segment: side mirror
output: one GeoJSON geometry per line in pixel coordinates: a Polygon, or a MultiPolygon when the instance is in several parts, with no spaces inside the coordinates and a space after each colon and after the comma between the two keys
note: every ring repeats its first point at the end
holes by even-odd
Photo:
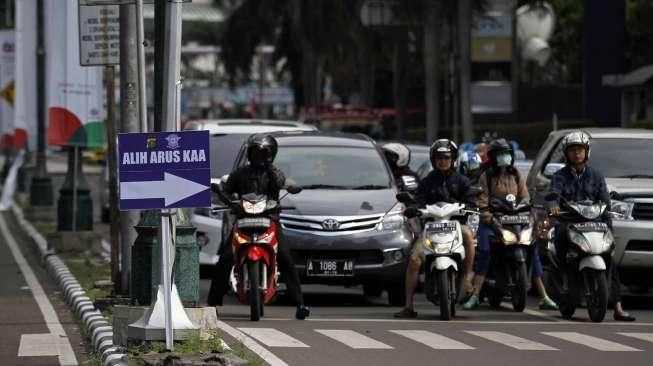
{"type": "Polygon", "coordinates": [[[562,169],[565,165],[560,163],[551,163],[547,164],[544,170],[543,174],[545,177],[550,178],[557,172],[562,169]]]}
{"type": "Polygon", "coordinates": [[[412,202],[413,199],[409,192],[401,192],[396,195],[396,199],[400,202],[406,204],[404,203],[408,203],[412,202]]]}
{"type": "Polygon", "coordinates": [[[288,193],[292,194],[294,195],[299,193],[303,190],[300,186],[294,185],[289,185],[286,189],[288,193]]]}
{"type": "Polygon", "coordinates": [[[416,191],[418,187],[418,184],[416,179],[412,176],[406,176],[406,175],[401,177],[403,188],[404,189],[408,191],[416,191]]]}

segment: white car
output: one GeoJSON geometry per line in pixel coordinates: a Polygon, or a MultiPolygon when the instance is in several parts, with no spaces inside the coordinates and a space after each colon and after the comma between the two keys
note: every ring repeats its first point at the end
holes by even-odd
{"type": "MultiPolygon", "coordinates": [[[[217,181],[223,176],[230,173],[239,150],[247,138],[252,134],[282,131],[315,131],[316,127],[293,121],[262,120],[250,119],[221,119],[219,120],[202,120],[190,121],[184,126],[184,130],[206,130],[210,131],[211,176],[213,181],[217,181]]],[[[218,251],[221,243],[222,233],[222,214],[212,214],[209,208],[197,208],[191,218],[192,223],[197,229],[196,233],[197,241],[200,246],[199,261],[201,265],[215,265],[219,260],[218,251]]]]}

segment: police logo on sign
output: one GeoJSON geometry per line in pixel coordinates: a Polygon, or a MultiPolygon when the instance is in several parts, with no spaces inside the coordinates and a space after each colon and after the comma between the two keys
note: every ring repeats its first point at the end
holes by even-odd
{"type": "Polygon", "coordinates": [[[181,139],[182,138],[178,135],[174,134],[170,134],[165,138],[168,144],[167,143],[167,148],[170,149],[177,149],[181,146],[179,146],[179,142],[181,139]]]}

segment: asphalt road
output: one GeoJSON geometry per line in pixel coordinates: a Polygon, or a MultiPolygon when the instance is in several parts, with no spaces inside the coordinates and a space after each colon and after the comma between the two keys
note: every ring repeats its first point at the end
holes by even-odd
{"type": "Polygon", "coordinates": [[[77,321],[63,302],[55,283],[49,279],[34,253],[30,250],[31,246],[13,221],[11,215],[0,213],[0,365],[72,365],[83,364],[87,359],[84,346],[77,321]]]}
{"type": "MultiPolygon", "coordinates": [[[[429,364],[464,365],[556,365],[593,366],[625,364],[630,365],[653,365],[653,301],[649,298],[627,298],[626,306],[638,318],[636,323],[619,323],[612,320],[612,311],[609,309],[607,320],[600,324],[589,322],[585,309],[579,309],[574,320],[565,322],[556,311],[539,311],[535,299],[530,299],[525,313],[514,313],[507,303],[499,311],[485,304],[475,311],[458,310],[457,319],[448,322],[440,321],[437,309],[419,293],[416,298],[416,309],[420,316],[414,320],[397,320],[391,315],[400,308],[388,306],[386,297],[365,298],[360,288],[346,289],[341,287],[305,286],[306,303],[311,306],[312,316],[308,321],[294,321],[294,307],[282,298],[279,304],[267,307],[264,320],[254,323],[249,320],[249,307],[239,304],[231,297],[225,300],[225,306],[218,308],[218,318],[226,324],[222,332],[229,338],[239,338],[256,350],[272,365],[357,365],[406,365],[429,364]]],[[[200,290],[205,299],[208,290],[209,281],[203,279],[200,290]]]]}

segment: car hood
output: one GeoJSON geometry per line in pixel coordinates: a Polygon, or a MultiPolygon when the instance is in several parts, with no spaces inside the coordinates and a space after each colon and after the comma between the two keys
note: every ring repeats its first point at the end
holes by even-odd
{"type": "Polygon", "coordinates": [[[634,179],[622,178],[605,178],[610,192],[614,191],[626,197],[631,196],[653,196],[653,179],[641,178],[634,179]]]}
{"type": "Polygon", "coordinates": [[[281,201],[283,206],[292,206],[297,209],[284,211],[289,215],[314,216],[345,216],[366,215],[383,214],[388,211],[397,203],[396,198],[396,193],[394,189],[371,190],[338,190],[313,189],[309,190],[304,190],[300,193],[296,195],[289,195],[281,201]]]}

